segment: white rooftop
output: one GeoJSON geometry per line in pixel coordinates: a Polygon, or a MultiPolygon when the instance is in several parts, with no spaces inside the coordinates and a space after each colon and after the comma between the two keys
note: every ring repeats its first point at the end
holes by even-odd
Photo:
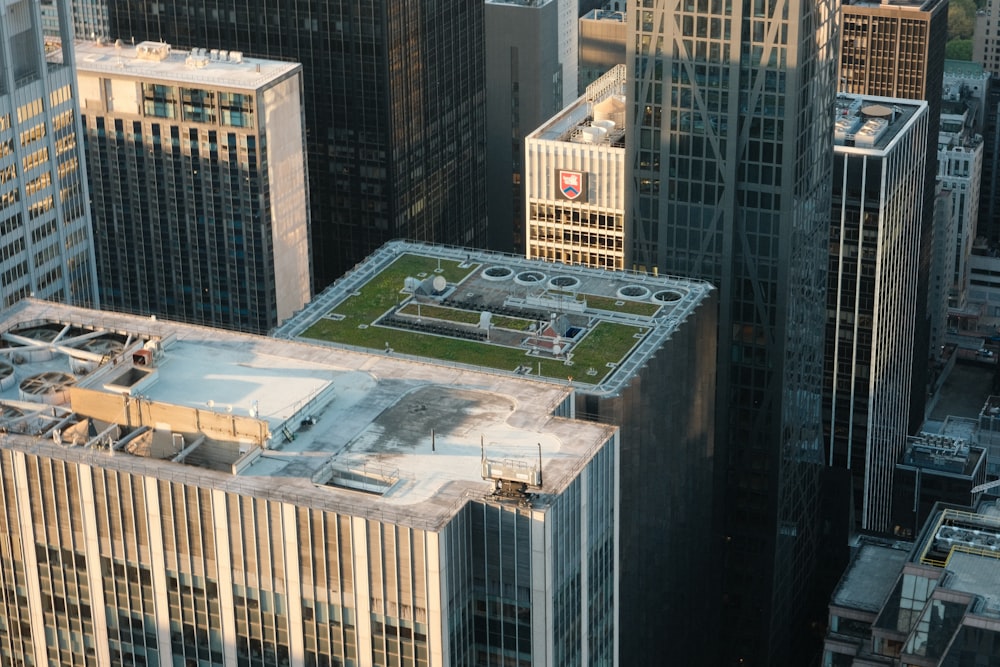
{"type": "MultiPolygon", "coordinates": [[[[439,526],[471,497],[485,498],[494,485],[482,478],[482,458],[512,461],[529,469],[541,460],[542,484],[535,497],[537,506],[544,506],[549,495],[561,492],[613,433],[613,427],[551,416],[571,396],[572,387],[461,368],[446,368],[380,353],[367,353],[27,300],[0,315],[0,361],[7,360],[16,380],[0,393],[0,431],[10,431],[0,445],[56,457],[237,491],[362,514],[374,513],[407,525],[439,526]],[[40,397],[23,396],[24,381],[41,373],[64,373],[66,386],[79,386],[86,399],[73,395],[74,419],[88,417],[86,405],[103,402],[124,417],[129,402],[138,402],[141,425],[169,435],[184,419],[169,424],[171,405],[184,415],[197,414],[201,423],[232,424],[233,432],[261,422],[267,437],[264,449],[244,437],[228,443],[215,434],[182,462],[167,461],[179,452],[158,450],[160,458],[119,453],[130,450],[102,447],[99,439],[75,444],[53,432],[56,420],[69,420],[70,406],[30,403],[40,397]],[[132,389],[114,384],[125,374],[137,375],[132,355],[155,347],[146,341],[160,342],[152,368],[132,389]],[[5,420],[38,405],[40,416],[29,422],[5,420]],[[222,451],[224,466],[198,465],[198,461],[220,460],[212,448],[222,451]],[[26,333],[40,343],[32,344],[21,337],[26,333]]],[[[185,433],[187,447],[198,434],[185,433]]]]}
{"type": "Polygon", "coordinates": [[[144,42],[134,45],[119,41],[115,43],[88,41],[78,41],[74,44],[76,65],[78,72],[98,72],[112,75],[252,90],[260,88],[300,68],[298,63],[245,57],[242,52],[217,49],[174,50],[169,44],[158,42],[144,42]]]}

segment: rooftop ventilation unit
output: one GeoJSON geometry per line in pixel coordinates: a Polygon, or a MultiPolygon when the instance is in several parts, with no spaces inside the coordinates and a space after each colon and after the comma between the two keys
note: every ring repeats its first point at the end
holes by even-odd
{"type": "Polygon", "coordinates": [[[170,55],[171,49],[170,45],[164,42],[143,41],[136,46],[136,55],[138,60],[157,61],[163,61],[170,55]]]}

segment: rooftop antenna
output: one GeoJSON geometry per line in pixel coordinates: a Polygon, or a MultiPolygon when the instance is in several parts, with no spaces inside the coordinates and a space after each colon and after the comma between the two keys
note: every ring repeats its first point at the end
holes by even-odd
{"type": "Polygon", "coordinates": [[[491,496],[494,500],[502,502],[516,502],[519,507],[532,507],[531,495],[528,491],[529,487],[537,489],[542,486],[541,447],[538,442],[539,460],[537,466],[522,460],[511,459],[493,460],[486,458],[483,438],[481,435],[482,465],[482,477],[492,481],[494,486],[491,496]]]}

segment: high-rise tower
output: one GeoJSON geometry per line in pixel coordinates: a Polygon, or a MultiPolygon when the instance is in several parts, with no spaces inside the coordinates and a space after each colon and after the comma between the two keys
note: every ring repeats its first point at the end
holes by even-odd
{"type": "Polygon", "coordinates": [[[789,664],[795,624],[815,562],[819,484],[822,461],[821,424],[822,349],[829,218],[835,22],[833,1],[815,0],[799,3],[763,0],[731,3],[720,0],[645,0],[628,17],[635,38],[628,41],[630,129],[627,142],[634,262],[643,267],[709,279],[719,285],[718,431],[725,461],[723,509],[726,547],[724,625],[731,634],[726,664],[789,664]]]}
{"type": "Polygon", "coordinates": [[[948,0],[901,0],[894,2],[868,2],[860,0],[846,0],[841,7],[841,29],[838,78],[840,91],[855,94],[893,97],[928,101],[928,124],[923,208],[918,289],[918,309],[915,319],[913,370],[909,430],[914,433],[923,420],[926,398],[930,336],[927,300],[933,241],[933,204],[937,174],[937,152],[947,33],[948,0]]]}
{"type": "Polygon", "coordinates": [[[264,334],[302,307],[310,299],[309,220],[301,66],[295,63],[245,58],[238,52],[176,52],[166,43],[144,42],[136,46],[83,42],[77,43],[77,78],[82,102],[100,295],[104,308],[264,334]]]}
{"type": "Polygon", "coordinates": [[[96,276],[86,181],[83,176],[76,88],[72,65],[72,26],[66,1],[35,2],[28,0],[0,0],[0,308],[28,296],[96,306],[96,276]],[[60,38],[43,38],[43,6],[55,23],[60,38]]]}
{"type": "Polygon", "coordinates": [[[907,440],[914,330],[913,317],[917,309],[918,266],[927,123],[927,103],[890,98],[842,95],[837,99],[830,248],[825,370],[824,411],[829,421],[828,448],[830,465],[851,470],[855,526],[868,531],[891,532],[891,510],[894,468],[907,440]]]}
{"type": "Polygon", "coordinates": [[[155,4],[109,0],[111,36],[129,40],[164,40],[179,48],[203,47],[241,51],[252,57],[294,60],[303,64],[312,223],[314,286],[320,290],[389,239],[398,237],[467,246],[484,246],[486,241],[484,6],[482,0],[445,0],[433,3],[420,2],[313,0],[275,3],[269,0],[180,0],[155,4]]]}

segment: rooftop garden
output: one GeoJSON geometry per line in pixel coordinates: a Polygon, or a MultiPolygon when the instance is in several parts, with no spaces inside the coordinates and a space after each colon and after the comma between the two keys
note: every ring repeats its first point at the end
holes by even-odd
{"type": "MultiPolygon", "coordinates": [[[[646,328],[610,322],[598,322],[570,349],[568,359],[532,354],[526,348],[501,346],[484,342],[374,325],[377,320],[408,297],[401,292],[406,277],[444,276],[450,285],[458,283],[480,267],[476,265],[463,267],[457,262],[407,254],[400,257],[353,295],[349,297],[302,333],[303,337],[377,350],[387,349],[398,353],[509,371],[527,367],[532,375],[599,384],[630,351],[646,328]]],[[[430,304],[420,304],[419,316],[464,325],[478,325],[480,313],[430,304]]],[[[493,315],[493,326],[524,332],[532,322],[526,319],[493,315]]],[[[620,311],[620,307],[604,308],[604,299],[614,306],[616,300],[587,295],[588,307],[596,299],[592,307],[620,311]]],[[[418,315],[417,304],[406,304],[400,313],[412,316],[418,315]]],[[[650,307],[653,314],[658,306],[627,301],[624,303],[650,307]]],[[[645,309],[635,314],[647,314],[645,309]]]]}

